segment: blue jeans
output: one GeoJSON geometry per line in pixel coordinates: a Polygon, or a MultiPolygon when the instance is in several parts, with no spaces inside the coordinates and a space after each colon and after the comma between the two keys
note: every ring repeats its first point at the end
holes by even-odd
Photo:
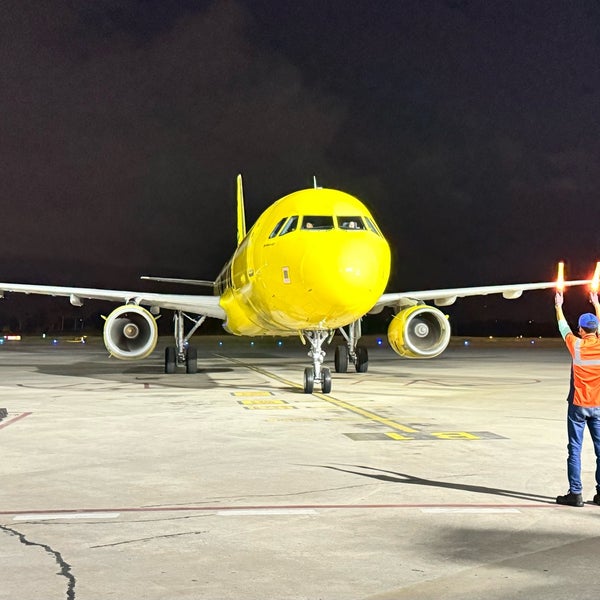
{"type": "Polygon", "coordinates": [[[582,493],[581,470],[581,452],[586,424],[590,432],[594,445],[594,449],[596,457],[596,471],[595,475],[597,492],[600,492],[600,407],[591,407],[587,408],[572,404],[569,404],[567,418],[568,440],[568,451],[567,468],[570,492],[575,493],[582,493]]]}

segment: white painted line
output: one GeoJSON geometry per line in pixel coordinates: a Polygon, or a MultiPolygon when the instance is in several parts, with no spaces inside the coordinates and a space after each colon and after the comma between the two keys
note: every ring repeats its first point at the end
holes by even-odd
{"type": "Polygon", "coordinates": [[[97,513],[89,512],[87,513],[59,513],[18,515],[13,518],[14,521],[45,520],[74,519],[109,519],[118,517],[121,514],[117,512],[105,512],[97,513]]]}
{"type": "Polygon", "coordinates": [[[420,512],[434,514],[451,514],[455,513],[466,514],[483,514],[506,513],[520,513],[521,511],[515,508],[453,508],[422,508],[420,512]]]}
{"type": "Polygon", "coordinates": [[[230,510],[221,510],[216,512],[217,515],[227,516],[234,515],[278,515],[301,514],[315,514],[318,512],[313,509],[232,509],[230,510]]]}

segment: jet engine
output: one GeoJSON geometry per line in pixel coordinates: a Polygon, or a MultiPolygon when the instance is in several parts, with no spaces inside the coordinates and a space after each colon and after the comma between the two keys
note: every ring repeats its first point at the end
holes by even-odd
{"type": "Polygon", "coordinates": [[[391,346],[398,355],[408,358],[432,358],[437,356],[445,350],[450,340],[450,324],[445,315],[439,309],[425,305],[416,305],[404,309],[395,315],[388,329],[388,339],[391,346]]]}
{"type": "Polygon", "coordinates": [[[127,304],[117,308],[106,318],[103,333],[104,344],[111,355],[124,360],[142,359],[150,355],[156,346],[158,338],[158,330],[155,318],[149,311],[142,307],[134,304],[127,304]]]}

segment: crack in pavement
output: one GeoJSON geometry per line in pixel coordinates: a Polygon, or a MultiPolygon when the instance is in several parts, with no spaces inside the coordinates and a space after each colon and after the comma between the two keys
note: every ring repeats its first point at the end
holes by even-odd
{"type": "Polygon", "coordinates": [[[46,553],[52,556],[60,568],[60,572],[56,574],[67,578],[68,584],[66,594],[67,600],[75,600],[75,590],[76,580],[71,571],[71,566],[63,558],[60,552],[54,550],[48,545],[30,541],[26,537],[26,536],[18,531],[2,525],[0,525],[0,530],[4,531],[10,535],[18,537],[20,542],[27,546],[38,546],[45,550],[46,553]]]}
{"type": "Polygon", "coordinates": [[[98,545],[90,546],[90,548],[99,548],[112,547],[127,544],[139,542],[143,542],[150,541],[163,538],[172,538],[181,536],[192,535],[200,535],[207,532],[205,531],[194,531],[192,532],[184,532],[173,534],[167,534],[142,538],[128,540],[107,544],[98,545]]]}

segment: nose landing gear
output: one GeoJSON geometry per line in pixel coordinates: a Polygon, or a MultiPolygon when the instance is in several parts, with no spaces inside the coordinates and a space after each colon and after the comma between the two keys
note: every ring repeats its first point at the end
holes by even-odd
{"type": "Polygon", "coordinates": [[[320,383],[322,393],[327,394],[331,392],[331,374],[329,369],[322,366],[323,361],[326,353],[321,348],[324,342],[329,338],[330,342],[334,332],[326,330],[307,330],[303,332],[304,337],[310,342],[311,348],[308,354],[313,359],[313,366],[305,368],[304,375],[304,393],[310,394],[313,393],[315,383],[320,383]]]}

